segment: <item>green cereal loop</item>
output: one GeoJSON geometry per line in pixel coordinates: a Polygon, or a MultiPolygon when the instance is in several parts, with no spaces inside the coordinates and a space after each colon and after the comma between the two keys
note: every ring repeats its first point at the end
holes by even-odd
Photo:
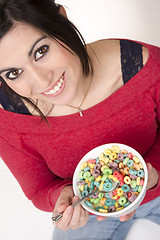
{"type": "Polygon", "coordinates": [[[91,198],[90,201],[92,203],[94,203],[94,198],[91,198]]]}
{"type": "Polygon", "coordinates": [[[124,165],[126,165],[129,160],[129,159],[130,158],[126,157],[123,162],[124,165]]]}
{"type": "Polygon", "coordinates": [[[108,175],[112,175],[112,169],[108,168],[104,168],[103,173],[108,175]]]}
{"type": "Polygon", "coordinates": [[[114,161],[115,163],[119,163],[120,161],[116,159],[114,161]]]}
{"type": "Polygon", "coordinates": [[[135,188],[137,185],[137,184],[136,180],[131,180],[131,184],[130,182],[131,188],[135,188]]]}
{"type": "Polygon", "coordinates": [[[143,187],[144,186],[139,185],[138,190],[138,192],[141,192],[143,187]]]}
{"type": "Polygon", "coordinates": [[[138,186],[139,188],[138,184],[135,188],[132,188],[133,193],[134,192],[137,192],[138,190],[138,186]]]}
{"type": "Polygon", "coordinates": [[[86,200],[85,203],[88,207],[92,207],[92,203],[91,202],[86,200]]]}
{"type": "Polygon", "coordinates": [[[104,174],[101,179],[101,181],[105,181],[107,179],[108,175],[109,174],[104,174]]]}
{"type": "Polygon", "coordinates": [[[118,203],[122,206],[124,206],[126,204],[127,200],[128,199],[124,196],[122,196],[118,199],[118,203]]]}
{"type": "Polygon", "coordinates": [[[84,171],[80,171],[78,174],[79,179],[83,179],[83,177],[84,171]]]}
{"type": "Polygon", "coordinates": [[[88,171],[86,171],[85,173],[84,171],[83,178],[85,179],[90,177],[91,175],[92,174],[88,171]]]}
{"type": "Polygon", "coordinates": [[[95,198],[97,199],[94,199],[93,203],[96,205],[100,203],[100,199],[99,198],[95,198]]]}
{"type": "Polygon", "coordinates": [[[96,177],[92,176],[88,178],[89,182],[91,182],[95,180],[95,178],[96,177]]]}
{"type": "Polygon", "coordinates": [[[99,193],[98,196],[99,199],[103,198],[104,194],[103,193],[99,193]]]}

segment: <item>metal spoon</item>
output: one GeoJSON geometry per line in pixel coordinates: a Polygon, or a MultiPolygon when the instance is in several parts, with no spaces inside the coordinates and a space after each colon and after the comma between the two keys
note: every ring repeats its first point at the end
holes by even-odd
{"type": "MultiPolygon", "coordinates": [[[[108,191],[101,191],[98,189],[92,191],[88,194],[77,201],[71,205],[73,208],[83,201],[90,196],[98,192],[101,193],[108,193],[112,192],[119,186],[119,182],[115,182],[113,181],[112,189],[111,189],[108,191]]],[[[62,218],[63,214],[64,211],[60,212],[57,212],[53,214],[52,219],[53,222],[57,222],[58,221],[62,218]]]]}

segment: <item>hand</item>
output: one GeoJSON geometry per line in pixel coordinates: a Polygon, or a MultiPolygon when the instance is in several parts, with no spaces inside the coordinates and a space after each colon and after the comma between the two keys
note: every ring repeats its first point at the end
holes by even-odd
{"type": "Polygon", "coordinates": [[[74,196],[72,186],[67,186],[65,187],[64,187],[56,203],[55,207],[54,212],[60,212],[64,211],[63,216],[59,221],[55,223],[56,227],[64,231],[68,230],[69,229],[75,229],[84,226],[87,222],[89,217],[89,213],[85,210],[82,208],[80,204],[73,208],[71,205],[71,204],[79,199],[77,196],[74,196]]]}
{"type": "Polygon", "coordinates": [[[158,174],[155,168],[154,169],[150,163],[147,163],[148,175],[148,177],[147,190],[154,187],[158,182],[158,174]]]}

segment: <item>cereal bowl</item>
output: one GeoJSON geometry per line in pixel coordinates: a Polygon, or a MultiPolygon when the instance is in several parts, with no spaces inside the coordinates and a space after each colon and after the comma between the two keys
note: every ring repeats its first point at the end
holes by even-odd
{"type": "Polygon", "coordinates": [[[73,177],[73,188],[74,194],[80,198],[86,195],[94,189],[109,191],[112,187],[113,182],[119,182],[119,186],[112,192],[104,194],[105,193],[96,194],[84,200],[81,204],[87,211],[93,214],[102,216],[111,217],[119,217],[127,214],[135,210],[141,203],[144,197],[145,196],[148,178],[148,173],[147,168],[145,162],[140,154],[133,148],[123,144],[115,143],[111,143],[109,144],[105,144],[95,148],[88,152],[80,161],[75,170],[73,177]]]}

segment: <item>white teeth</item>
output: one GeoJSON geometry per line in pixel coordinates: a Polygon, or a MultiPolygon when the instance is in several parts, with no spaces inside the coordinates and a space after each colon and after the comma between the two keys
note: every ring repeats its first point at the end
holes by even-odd
{"type": "Polygon", "coordinates": [[[43,92],[47,95],[55,94],[58,90],[59,92],[61,85],[62,87],[63,79],[64,79],[63,75],[62,75],[59,81],[55,87],[53,88],[55,89],[53,89],[48,92],[43,92]]]}
{"type": "Polygon", "coordinates": [[[60,88],[62,84],[60,83],[62,82],[58,82],[58,87],[60,88]]]}
{"type": "Polygon", "coordinates": [[[57,90],[61,89],[57,86],[55,86],[54,89],[55,91],[59,91],[57,90]]]}

